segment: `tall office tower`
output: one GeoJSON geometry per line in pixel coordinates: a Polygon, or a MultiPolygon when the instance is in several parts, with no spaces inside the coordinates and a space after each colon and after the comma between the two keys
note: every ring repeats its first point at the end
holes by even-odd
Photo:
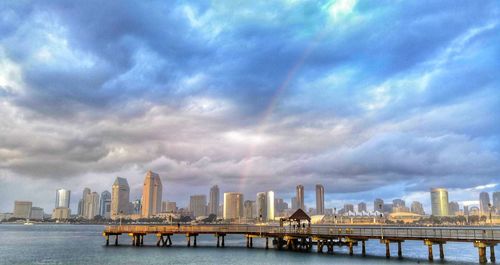
{"type": "Polygon", "coordinates": [[[383,212],[384,201],[382,199],[378,198],[374,200],[374,211],[383,212]]]}
{"type": "Polygon", "coordinates": [[[268,211],[267,210],[267,205],[268,207],[267,200],[267,194],[264,192],[259,192],[258,194],[257,192],[256,205],[257,215],[258,221],[265,221],[268,219],[267,216],[268,211]]]}
{"type": "Polygon", "coordinates": [[[324,213],[324,188],[323,186],[318,184],[317,186],[316,184],[316,213],[319,215],[323,215],[324,213]]]}
{"type": "Polygon", "coordinates": [[[87,216],[87,211],[86,206],[87,202],[86,201],[87,195],[91,193],[91,192],[90,188],[86,188],[88,187],[84,188],[82,195],[82,203],[81,212],[78,214],[83,217],[87,216]]]}
{"type": "Polygon", "coordinates": [[[142,203],[141,199],[137,199],[131,202],[132,205],[130,210],[129,211],[131,214],[135,214],[143,216],[142,215],[142,203]]]}
{"type": "Polygon", "coordinates": [[[344,204],[344,208],[343,208],[345,213],[354,212],[354,205],[352,204],[344,204]]]}
{"type": "Polygon", "coordinates": [[[481,214],[485,215],[489,213],[490,209],[489,208],[490,202],[490,198],[488,193],[486,192],[481,192],[479,196],[480,210],[481,214]]]}
{"type": "Polygon", "coordinates": [[[144,182],[143,193],[141,202],[142,210],[142,217],[148,218],[153,216],[161,212],[162,192],[162,183],[159,175],[149,170],[146,174],[144,182]]]}
{"type": "Polygon", "coordinates": [[[117,177],[112,187],[111,210],[111,218],[114,219],[120,218],[121,215],[125,215],[129,213],[129,205],[130,189],[126,178],[117,177]]]}
{"type": "Polygon", "coordinates": [[[70,190],[62,189],[57,189],[56,191],[56,195],[55,208],[69,208],[70,206],[70,190]]]}
{"type": "Polygon", "coordinates": [[[194,196],[190,196],[190,200],[189,209],[195,217],[204,216],[206,216],[207,203],[207,199],[206,195],[192,195],[194,196]]]}
{"type": "Polygon", "coordinates": [[[223,218],[226,219],[236,219],[242,217],[243,217],[243,194],[238,192],[225,192],[224,194],[223,207],[223,218]]]}
{"type": "Polygon", "coordinates": [[[248,220],[253,219],[255,218],[256,206],[255,208],[256,202],[254,201],[246,200],[244,203],[244,217],[248,220]]]}
{"type": "Polygon", "coordinates": [[[497,214],[500,214],[500,192],[496,191],[498,192],[493,192],[492,201],[493,199],[493,205],[497,214]]]}
{"type": "Polygon", "coordinates": [[[271,220],[270,221],[274,220],[275,216],[275,212],[274,197],[274,193],[273,191],[269,191],[266,193],[267,211],[267,220],[271,220]]]}
{"type": "Polygon", "coordinates": [[[469,216],[469,206],[468,205],[464,205],[464,214],[465,216],[469,216]]]}
{"type": "Polygon", "coordinates": [[[165,201],[163,202],[162,203],[162,212],[175,213],[177,212],[177,209],[176,202],[165,201]]]}
{"type": "Polygon", "coordinates": [[[97,192],[92,192],[88,194],[87,194],[85,200],[84,198],[85,206],[84,204],[85,211],[84,216],[85,218],[90,220],[94,218],[95,216],[99,215],[99,207],[100,205],[99,200],[99,196],[97,192]]]}
{"type": "Polygon", "coordinates": [[[44,209],[39,207],[32,207],[31,210],[30,219],[35,220],[43,220],[44,218],[44,209]]]}
{"type": "Polygon", "coordinates": [[[367,212],[367,206],[365,202],[360,202],[362,203],[358,203],[357,208],[357,209],[359,213],[363,212],[367,212]]]}
{"type": "Polygon", "coordinates": [[[287,203],[281,198],[275,198],[275,215],[278,216],[283,216],[284,211],[288,209],[288,203],[287,203]]]}
{"type": "Polygon", "coordinates": [[[432,211],[432,215],[437,216],[447,216],[449,215],[448,210],[448,203],[449,205],[448,196],[448,192],[446,189],[442,188],[434,188],[432,189],[431,190],[431,199],[432,211]]]}
{"type": "Polygon", "coordinates": [[[83,214],[83,199],[79,199],[77,208],[77,212],[78,216],[82,216],[83,214]]]}
{"type": "Polygon", "coordinates": [[[306,211],[304,203],[304,186],[300,185],[299,184],[296,188],[296,198],[298,206],[298,208],[302,209],[302,210],[306,211]]]}
{"type": "Polygon", "coordinates": [[[413,201],[411,205],[411,212],[414,213],[422,215],[426,214],[425,213],[423,207],[423,206],[420,202],[416,201],[413,201]]]}
{"type": "Polygon", "coordinates": [[[405,201],[401,199],[394,199],[393,202],[393,207],[405,207],[405,201]]]}
{"type": "Polygon", "coordinates": [[[455,216],[459,210],[459,206],[458,202],[452,201],[453,202],[449,202],[449,206],[448,209],[449,215],[455,216]]]}
{"type": "Polygon", "coordinates": [[[104,218],[108,219],[110,218],[111,208],[111,193],[108,191],[104,191],[101,193],[100,200],[99,215],[104,218]]]}
{"type": "Polygon", "coordinates": [[[210,192],[208,208],[208,213],[218,215],[220,193],[219,187],[216,185],[215,185],[211,187],[210,192]]]}
{"type": "Polygon", "coordinates": [[[291,200],[291,209],[295,211],[296,210],[298,209],[297,197],[292,197],[291,200]]]}
{"type": "Polygon", "coordinates": [[[32,207],[32,202],[30,201],[15,201],[14,204],[13,217],[18,218],[30,219],[32,207]]]}

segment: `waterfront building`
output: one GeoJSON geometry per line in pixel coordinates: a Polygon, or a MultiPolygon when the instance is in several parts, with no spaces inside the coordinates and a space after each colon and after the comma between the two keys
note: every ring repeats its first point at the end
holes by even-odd
{"type": "Polygon", "coordinates": [[[394,199],[393,202],[393,207],[397,207],[400,208],[405,207],[405,201],[401,199],[394,199]]]}
{"type": "Polygon", "coordinates": [[[29,219],[31,215],[32,206],[32,202],[30,201],[15,201],[14,204],[13,218],[20,218],[29,219]]]}
{"type": "Polygon", "coordinates": [[[83,199],[79,199],[77,209],[77,214],[78,216],[82,216],[83,214],[83,199]]]}
{"type": "Polygon", "coordinates": [[[354,212],[354,205],[352,204],[344,204],[344,205],[343,209],[345,213],[354,212]]]}
{"type": "Polygon", "coordinates": [[[218,215],[220,200],[219,202],[220,195],[220,191],[218,185],[215,185],[211,187],[210,191],[208,209],[208,213],[218,215]]]}
{"type": "Polygon", "coordinates": [[[325,214],[324,213],[324,188],[322,185],[318,184],[317,186],[316,184],[316,214],[321,215],[325,214]]]}
{"type": "Polygon", "coordinates": [[[118,219],[121,215],[128,214],[129,208],[128,210],[129,205],[130,189],[127,181],[125,178],[117,177],[112,187],[111,210],[111,219],[118,219]]]}
{"type": "Polygon", "coordinates": [[[489,210],[490,202],[490,198],[488,193],[486,192],[481,192],[479,196],[479,198],[480,210],[481,214],[485,215],[489,214],[490,208],[489,210]]]}
{"type": "Polygon", "coordinates": [[[464,210],[464,215],[469,216],[470,212],[469,211],[469,206],[468,205],[464,205],[464,209],[463,212],[464,210]]]}
{"type": "Polygon", "coordinates": [[[176,202],[166,201],[167,202],[162,202],[162,212],[172,213],[176,213],[177,211],[177,209],[176,202]]]}
{"type": "Polygon", "coordinates": [[[39,207],[33,207],[31,208],[30,219],[35,220],[43,220],[44,218],[44,209],[39,207]]]}
{"type": "Polygon", "coordinates": [[[136,215],[140,215],[142,218],[142,203],[141,199],[137,199],[133,201],[132,200],[130,208],[129,213],[136,215]]]}
{"type": "Polygon", "coordinates": [[[497,192],[493,192],[492,201],[493,199],[493,207],[494,207],[497,214],[500,215],[500,193],[498,190],[497,192]]]}
{"type": "Polygon", "coordinates": [[[292,197],[291,200],[291,207],[292,211],[294,211],[298,209],[297,197],[292,197]]]}
{"type": "Polygon", "coordinates": [[[449,208],[448,206],[449,215],[454,216],[458,214],[456,213],[458,213],[460,209],[459,210],[459,206],[458,202],[452,201],[453,202],[449,202],[449,208]]]}
{"type": "Polygon", "coordinates": [[[448,208],[449,204],[448,197],[448,192],[446,189],[442,188],[434,188],[432,189],[431,190],[431,201],[432,215],[437,216],[447,216],[449,215],[448,208]]]}
{"type": "Polygon", "coordinates": [[[304,203],[304,186],[302,185],[298,185],[296,188],[296,194],[297,208],[306,211],[304,203]]]}
{"type": "Polygon", "coordinates": [[[367,206],[365,202],[360,202],[362,203],[358,203],[357,207],[358,213],[367,212],[367,206]]]}
{"type": "Polygon", "coordinates": [[[100,200],[99,215],[104,218],[108,220],[111,216],[111,194],[110,192],[106,190],[101,193],[100,200]]]}
{"type": "Polygon", "coordinates": [[[244,216],[247,220],[251,220],[256,218],[256,202],[254,201],[246,200],[244,203],[244,216]]]}
{"type": "Polygon", "coordinates": [[[266,193],[267,211],[267,220],[274,220],[275,218],[275,208],[274,201],[275,203],[274,197],[274,193],[273,191],[269,191],[266,193]]]}
{"type": "Polygon", "coordinates": [[[80,212],[78,214],[79,216],[83,216],[81,217],[87,216],[87,212],[86,207],[87,203],[86,201],[87,195],[91,193],[91,192],[90,188],[87,187],[83,189],[81,201],[81,205],[80,212]]]}
{"type": "Polygon", "coordinates": [[[84,201],[85,202],[84,207],[85,211],[84,214],[84,218],[91,220],[94,219],[95,216],[99,215],[99,208],[100,204],[99,199],[99,194],[96,192],[91,192],[91,193],[87,195],[84,201]]]}
{"type": "Polygon", "coordinates": [[[243,194],[238,192],[225,192],[224,194],[223,207],[223,218],[227,220],[233,219],[237,219],[241,217],[243,217],[243,194]]]}
{"type": "Polygon", "coordinates": [[[0,213],[0,222],[2,221],[6,221],[13,217],[13,214],[11,213],[0,213]]]}
{"type": "Polygon", "coordinates": [[[259,221],[263,221],[267,220],[267,196],[265,192],[259,192],[258,194],[257,192],[256,202],[257,216],[259,220],[259,221]]]}
{"type": "Polygon", "coordinates": [[[142,213],[142,217],[148,218],[153,216],[161,212],[162,192],[162,183],[159,175],[155,173],[150,170],[147,171],[144,182],[142,198],[141,203],[142,213]]]}
{"type": "Polygon", "coordinates": [[[71,214],[71,212],[69,208],[63,207],[59,207],[54,209],[52,215],[52,219],[59,220],[66,220],[70,218],[71,214]]]}
{"type": "Polygon", "coordinates": [[[68,208],[70,207],[70,197],[71,191],[66,189],[57,189],[56,192],[55,208],[63,207],[68,208]]]}
{"type": "Polygon", "coordinates": [[[205,216],[207,215],[207,199],[206,195],[192,195],[194,196],[190,196],[190,200],[189,209],[191,213],[192,213],[194,217],[205,216]]]}
{"type": "Polygon", "coordinates": [[[284,212],[288,209],[288,203],[287,203],[281,198],[275,198],[275,216],[283,216],[284,212]]]}
{"type": "Polygon", "coordinates": [[[423,215],[425,214],[423,207],[423,206],[420,202],[416,201],[413,201],[411,205],[411,212],[416,214],[423,215]]]}
{"type": "Polygon", "coordinates": [[[384,201],[385,200],[378,198],[374,200],[374,207],[373,205],[374,211],[383,212],[384,201]]]}

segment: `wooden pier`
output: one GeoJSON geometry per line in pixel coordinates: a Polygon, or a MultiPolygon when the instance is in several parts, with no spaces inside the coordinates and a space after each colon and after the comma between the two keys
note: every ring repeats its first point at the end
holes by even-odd
{"type": "Polygon", "coordinates": [[[285,249],[295,251],[312,251],[315,244],[317,252],[323,252],[334,253],[334,247],[347,247],[350,255],[354,255],[354,247],[361,247],[361,255],[366,256],[366,240],[376,240],[385,245],[387,259],[391,257],[391,244],[397,244],[397,257],[403,258],[402,245],[407,240],[421,241],[423,248],[427,248],[429,261],[434,260],[433,245],[439,245],[439,259],[445,259],[444,245],[448,242],[459,242],[468,243],[477,248],[480,263],[487,263],[487,249],[489,249],[491,262],[495,262],[495,255],[494,248],[500,241],[500,227],[496,226],[474,227],[430,227],[370,225],[362,226],[345,226],[323,225],[297,228],[292,227],[246,225],[233,225],[126,225],[106,226],[103,235],[106,240],[106,245],[110,245],[110,240],[113,236],[115,246],[119,244],[119,236],[126,235],[132,238],[132,246],[144,246],[144,236],[151,235],[157,236],[157,247],[168,247],[172,245],[172,235],[181,234],[186,236],[186,247],[197,247],[197,236],[204,234],[212,234],[216,239],[216,247],[225,247],[225,236],[231,234],[245,236],[247,248],[253,248],[253,238],[263,238],[267,241],[264,248],[268,249],[271,241],[273,247],[277,249],[285,249]]]}

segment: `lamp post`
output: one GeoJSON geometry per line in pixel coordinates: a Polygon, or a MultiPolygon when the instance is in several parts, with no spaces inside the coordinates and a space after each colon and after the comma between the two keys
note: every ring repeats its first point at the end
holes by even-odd
{"type": "MultiPolygon", "coordinates": [[[[382,217],[383,215],[381,211],[380,216],[380,225],[381,239],[383,239],[383,234],[382,221],[382,217]]],[[[382,204],[379,204],[379,210],[382,211],[382,204]]]]}
{"type": "Polygon", "coordinates": [[[492,222],[492,208],[493,208],[491,203],[488,203],[489,211],[489,213],[490,225],[494,224],[492,222]]]}

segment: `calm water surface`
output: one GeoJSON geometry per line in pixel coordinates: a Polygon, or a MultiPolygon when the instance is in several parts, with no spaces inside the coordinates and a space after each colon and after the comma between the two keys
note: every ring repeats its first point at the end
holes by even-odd
{"type": "MultiPolygon", "coordinates": [[[[439,261],[439,251],[436,245],[434,249],[435,263],[427,263],[427,247],[420,241],[403,243],[403,254],[405,258],[400,260],[396,257],[386,260],[385,255],[385,246],[375,240],[367,241],[367,257],[360,257],[360,247],[355,248],[355,255],[352,257],[347,254],[347,248],[335,248],[336,254],[302,253],[264,249],[265,240],[254,240],[254,249],[245,249],[245,239],[241,236],[226,236],[226,248],[216,248],[216,238],[212,236],[198,236],[198,248],[185,248],[186,241],[184,236],[173,236],[173,242],[174,246],[170,248],[159,248],[155,246],[157,238],[152,235],[145,237],[145,247],[131,247],[131,239],[127,236],[121,236],[119,247],[112,246],[106,247],[104,239],[101,234],[104,227],[95,225],[38,225],[30,226],[6,224],[0,224],[0,264],[136,264],[284,264],[401,264],[477,264],[477,251],[471,243],[449,243],[445,245],[446,262],[439,261]]],[[[397,248],[396,244],[391,244],[391,255],[397,256],[397,248]]]]}

